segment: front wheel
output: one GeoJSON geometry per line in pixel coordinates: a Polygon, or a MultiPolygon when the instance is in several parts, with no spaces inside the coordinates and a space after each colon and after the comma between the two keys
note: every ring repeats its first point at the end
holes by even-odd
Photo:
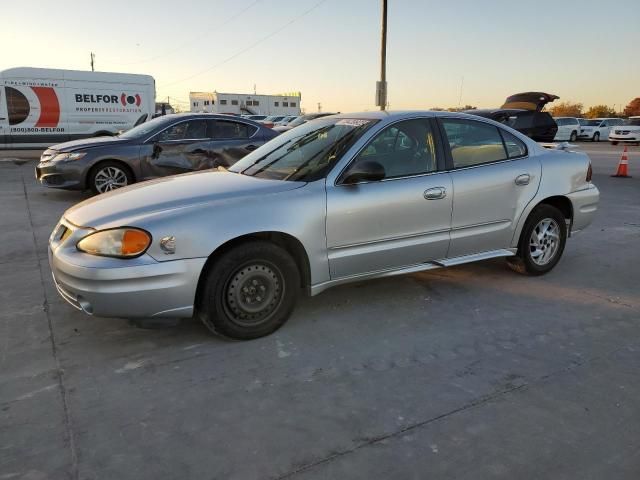
{"type": "Polygon", "coordinates": [[[611,141],[611,145],[615,146],[618,145],[619,142],[617,141],[611,141]]]}
{"type": "Polygon", "coordinates": [[[540,205],[532,211],[523,228],[520,239],[516,256],[508,258],[508,263],[511,268],[519,273],[533,275],[542,275],[552,270],[561,258],[566,242],[567,228],[564,216],[558,209],[550,205],[540,205]]]}
{"type": "Polygon", "coordinates": [[[203,290],[198,307],[198,313],[205,326],[214,333],[227,337],[240,340],[253,339],[268,335],[282,326],[289,317],[295,305],[300,285],[300,278],[297,266],[292,257],[282,248],[272,243],[261,241],[252,241],[239,245],[221,255],[208,269],[203,290]]]}
{"type": "Polygon", "coordinates": [[[599,132],[595,132],[592,138],[593,143],[594,142],[599,142],[600,140],[600,136],[599,132]]]}
{"type": "Polygon", "coordinates": [[[569,141],[571,142],[575,142],[577,139],[577,133],[576,131],[572,131],[569,141]]]}
{"type": "Polygon", "coordinates": [[[128,167],[116,161],[108,161],[100,163],[92,168],[88,176],[88,185],[94,193],[100,194],[120,188],[134,183],[134,179],[128,167]]]}

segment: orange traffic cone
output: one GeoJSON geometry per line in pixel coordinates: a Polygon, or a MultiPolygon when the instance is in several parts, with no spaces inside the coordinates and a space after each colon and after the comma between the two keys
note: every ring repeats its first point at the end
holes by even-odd
{"type": "Polygon", "coordinates": [[[631,178],[628,174],[628,163],[627,148],[625,145],[621,158],[619,162],[617,171],[615,175],[612,175],[612,177],[631,178]]]}

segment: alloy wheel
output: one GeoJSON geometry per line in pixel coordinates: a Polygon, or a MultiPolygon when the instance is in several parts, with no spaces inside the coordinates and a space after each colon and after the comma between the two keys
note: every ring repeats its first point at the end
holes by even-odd
{"type": "Polygon", "coordinates": [[[96,190],[100,193],[104,193],[110,191],[126,186],[128,183],[127,174],[121,169],[114,166],[108,166],[101,169],[96,173],[94,181],[96,190]]]}
{"type": "Polygon", "coordinates": [[[539,222],[533,230],[530,237],[529,244],[530,255],[533,262],[540,266],[547,265],[555,256],[558,251],[560,243],[560,230],[559,226],[555,220],[550,218],[545,218],[539,222]]]}

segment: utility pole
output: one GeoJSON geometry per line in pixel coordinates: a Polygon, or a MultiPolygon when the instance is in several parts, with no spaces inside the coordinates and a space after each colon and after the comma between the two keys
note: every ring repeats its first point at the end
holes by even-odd
{"type": "Polygon", "coordinates": [[[386,109],[387,101],[386,63],[387,26],[387,0],[382,0],[382,10],[381,55],[381,63],[380,80],[377,84],[376,93],[376,105],[380,106],[380,110],[384,111],[386,109]]]}
{"type": "Polygon", "coordinates": [[[321,113],[321,104],[319,101],[317,105],[318,109],[318,113],[321,113]]]}
{"type": "Polygon", "coordinates": [[[94,63],[95,55],[92,51],[90,54],[90,59],[91,71],[94,72],[94,63]]]}

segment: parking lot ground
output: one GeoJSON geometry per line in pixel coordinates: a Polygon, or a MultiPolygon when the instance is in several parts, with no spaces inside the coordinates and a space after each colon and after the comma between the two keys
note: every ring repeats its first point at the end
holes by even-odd
{"type": "Polygon", "coordinates": [[[396,478],[435,479],[536,478],[563,479],[637,479],[640,472],[640,248],[640,149],[630,147],[630,179],[612,178],[622,148],[602,144],[580,144],[593,157],[594,181],[601,190],[601,209],[593,225],[569,240],[563,258],[553,272],[543,277],[523,277],[508,270],[500,260],[338,287],[313,298],[303,298],[290,321],[272,336],[249,342],[228,342],[209,335],[195,320],[183,321],[171,328],[139,329],[126,320],[88,317],[61,301],[52,284],[47,259],[47,237],[64,210],[87,194],[48,190],[34,183],[32,162],[0,162],[0,300],[0,479],[385,479],[396,478]]]}

